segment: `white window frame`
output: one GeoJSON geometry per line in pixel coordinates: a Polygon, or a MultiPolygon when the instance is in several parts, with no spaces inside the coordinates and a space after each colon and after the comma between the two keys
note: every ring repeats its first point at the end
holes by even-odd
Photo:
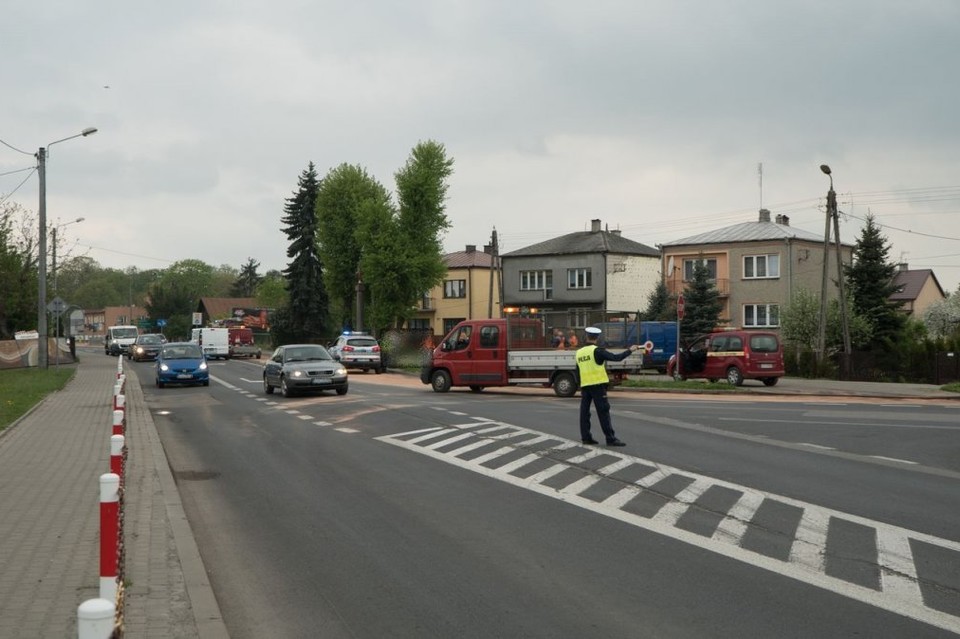
{"type": "Polygon", "coordinates": [[[743,279],[777,279],[780,277],[779,262],[779,254],[764,254],[760,255],[748,255],[743,257],[743,279]],[[759,274],[762,269],[763,275],[759,274]]]}
{"type": "Polygon", "coordinates": [[[567,286],[568,290],[579,289],[587,289],[592,288],[592,269],[588,267],[584,268],[575,268],[567,269],[567,286]]]}
{"type": "Polygon", "coordinates": [[[552,292],[552,270],[524,270],[519,272],[520,279],[519,288],[520,291],[536,291],[540,290],[552,292]]]}
{"type": "Polygon", "coordinates": [[[780,304],[744,304],[742,311],[744,328],[778,328],[780,325],[780,304]]]}

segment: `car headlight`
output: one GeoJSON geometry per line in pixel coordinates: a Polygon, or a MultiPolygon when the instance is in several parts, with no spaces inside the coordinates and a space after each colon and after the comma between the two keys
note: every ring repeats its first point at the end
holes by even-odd
{"type": "Polygon", "coordinates": [[[161,363],[159,366],[160,370],[164,371],[165,372],[169,370],[169,368],[167,364],[165,363],[161,363]]]}
{"type": "Polygon", "coordinates": [[[142,354],[144,351],[145,350],[141,347],[138,347],[135,349],[138,354],[142,354]]]}
{"type": "Polygon", "coordinates": [[[294,370],[289,374],[293,377],[301,377],[304,375],[303,371],[299,370],[294,370]]]}
{"type": "Polygon", "coordinates": [[[204,362],[201,362],[198,368],[200,370],[206,370],[207,368],[207,364],[204,360],[204,362]]]}
{"type": "Polygon", "coordinates": [[[341,366],[334,370],[334,376],[340,376],[347,375],[347,371],[346,368],[341,366]]]}

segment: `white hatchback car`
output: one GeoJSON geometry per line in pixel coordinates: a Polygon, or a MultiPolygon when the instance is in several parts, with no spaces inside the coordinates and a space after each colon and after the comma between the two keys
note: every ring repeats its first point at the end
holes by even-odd
{"type": "Polygon", "coordinates": [[[350,332],[340,335],[334,345],[329,348],[330,354],[346,368],[351,369],[373,370],[378,374],[383,372],[381,353],[378,341],[372,336],[366,333],[354,332],[350,332]]]}

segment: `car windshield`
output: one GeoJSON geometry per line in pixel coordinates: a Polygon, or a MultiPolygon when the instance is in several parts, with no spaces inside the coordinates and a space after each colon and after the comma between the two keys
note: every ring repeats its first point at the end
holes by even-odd
{"type": "Polygon", "coordinates": [[[751,350],[755,352],[774,353],[778,351],[779,347],[777,339],[774,335],[754,335],[750,337],[750,344],[751,350]]]}
{"type": "Polygon", "coordinates": [[[120,338],[124,338],[137,337],[138,333],[138,329],[133,327],[128,328],[116,328],[111,330],[111,333],[114,339],[120,338]]]}
{"type": "Polygon", "coordinates": [[[142,336],[138,339],[138,343],[143,344],[154,345],[162,343],[161,337],[154,335],[149,335],[147,336],[142,336]]]}
{"type": "Polygon", "coordinates": [[[285,352],[284,361],[289,362],[319,360],[331,360],[332,358],[326,349],[320,346],[303,346],[289,349],[285,352]]]}
{"type": "Polygon", "coordinates": [[[199,346],[192,344],[183,344],[185,345],[168,346],[163,348],[162,353],[163,359],[198,359],[202,358],[202,352],[199,346]]]}

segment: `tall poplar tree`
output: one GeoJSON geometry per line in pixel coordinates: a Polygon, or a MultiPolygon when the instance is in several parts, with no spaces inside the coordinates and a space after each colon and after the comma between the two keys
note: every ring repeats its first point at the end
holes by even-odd
{"type": "Polygon", "coordinates": [[[900,303],[890,301],[890,296],[898,290],[894,281],[898,266],[888,262],[890,246],[874,221],[873,214],[867,214],[866,223],[853,249],[853,263],[843,269],[851,294],[855,311],[866,319],[873,327],[872,333],[876,344],[887,348],[894,347],[906,323],[906,316],[900,309],[900,303]]]}
{"type": "Polygon", "coordinates": [[[274,322],[277,341],[317,341],[330,336],[328,332],[328,299],[323,280],[323,266],[318,252],[316,204],[319,184],[314,164],[310,162],[299,178],[297,191],[285,202],[282,230],[290,241],[286,256],[291,259],[283,273],[287,281],[288,303],[277,315],[274,322]]]}

